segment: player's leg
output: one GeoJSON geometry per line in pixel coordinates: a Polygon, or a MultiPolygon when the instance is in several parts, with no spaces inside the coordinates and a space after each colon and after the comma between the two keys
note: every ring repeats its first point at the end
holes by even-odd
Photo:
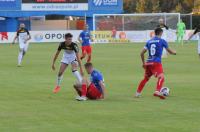
{"type": "Polygon", "coordinates": [[[79,83],[82,83],[82,79],[83,79],[79,71],[78,70],[78,63],[75,58],[72,62],[71,60],[72,72],[73,74],[79,83]]]}
{"type": "Polygon", "coordinates": [[[23,57],[24,57],[28,50],[29,44],[28,42],[27,42],[24,47],[23,53],[23,57]]]}
{"type": "Polygon", "coordinates": [[[21,66],[22,61],[23,57],[23,53],[25,45],[26,44],[20,43],[19,44],[19,48],[18,61],[18,66],[21,66]]]}
{"type": "Polygon", "coordinates": [[[92,47],[90,46],[88,46],[87,50],[87,54],[88,56],[87,61],[88,63],[91,62],[92,55],[91,57],[92,53],[92,47]]]}
{"type": "Polygon", "coordinates": [[[83,78],[82,81],[81,89],[80,87],[76,89],[78,93],[79,92],[80,92],[80,96],[76,98],[78,101],[86,101],[87,99],[86,95],[87,97],[87,92],[88,82],[86,78],[83,78]]]}
{"type": "Polygon", "coordinates": [[[82,51],[81,60],[85,58],[86,56],[86,51],[87,53],[86,48],[85,46],[82,46],[82,51]]]}
{"type": "Polygon", "coordinates": [[[163,86],[164,82],[164,74],[162,73],[160,74],[159,74],[157,78],[158,78],[157,82],[156,91],[154,92],[154,96],[159,97],[161,99],[165,99],[165,97],[160,91],[163,86]]]}
{"type": "Polygon", "coordinates": [[[165,99],[165,95],[164,97],[160,92],[161,88],[163,87],[164,81],[164,74],[162,66],[162,64],[158,63],[157,62],[154,66],[153,71],[153,73],[157,79],[157,82],[156,91],[154,92],[154,96],[160,97],[161,99],[165,99]]]}
{"type": "Polygon", "coordinates": [[[144,87],[151,77],[152,76],[151,67],[153,66],[146,66],[145,71],[144,77],[143,80],[141,80],[139,84],[136,92],[135,97],[140,97],[141,95],[141,93],[144,88],[144,87]]]}
{"type": "Polygon", "coordinates": [[[54,88],[53,93],[56,93],[60,91],[60,87],[62,80],[64,71],[65,71],[68,65],[69,64],[61,63],[59,71],[57,77],[57,81],[55,89],[54,88]]]}

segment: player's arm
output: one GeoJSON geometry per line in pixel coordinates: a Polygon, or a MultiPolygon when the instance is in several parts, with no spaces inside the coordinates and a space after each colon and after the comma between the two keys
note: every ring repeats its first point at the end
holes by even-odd
{"type": "Polygon", "coordinates": [[[79,49],[77,44],[75,44],[74,47],[74,52],[75,50],[77,60],[80,68],[80,72],[83,77],[83,70],[81,61],[80,57],[81,58],[79,53],[79,49]]]}
{"type": "Polygon", "coordinates": [[[189,40],[198,32],[198,28],[196,28],[194,32],[189,36],[188,40],[189,40]]]}
{"type": "Polygon", "coordinates": [[[28,37],[25,41],[25,43],[31,39],[31,36],[28,30],[27,31],[28,37]]]}
{"type": "Polygon", "coordinates": [[[84,72],[83,74],[82,62],[81,64],[81,62],[80,55],[77,51],[76,56],[80,69],[80,72],[83,77],[84,72]]]}
{"type": "Polygon", "coordinates": [[[105,97],[105,88],[106,90],[104,82],[102,80],[100,81],[99,82],[100,87],[101,85],[102,90],[102,94],[101,99],[104,99],[105,97]]]}
{"type": "Polygon", "coordinates": [[[164,26],[166,29],[167,30],[170,28],[168,26],[164,24],[164,26]]]}
{"type": "Polygon", "coordinates": [[[176,51],[169,48],[166,48],[167,52],[172,55],[176,55],[176,51]]]}
{"type": "Polygon", "coordinates": [[[12,44],[15,44],[15,42],[18,37],[19,33],[17,32],[13,40],[12,44]]]}
{"type": "Polygon", "coordinates": [[[163,40],[163,45],[165,49],[166,49],[168,53],[172,55],[176,55],[176,51],[169,48],[167,41],[163,40]]]}
{"type": "Polygon", "coordinates": [[[145,54],[147,51],[146,47],[144,48],[143,48],[140,54],[142,62],[143,68],[145,68],[145,54]]]}
{"type": "Polygon", "coordinates": [[[82,43],[82,39],[81,38],[82,34],[81,32],[78,38],[78,40],[81,44],[82,43]]]}
{"type": "Polygon", "coordinates": [[[55,63],[59,55],[62,48],[62,43],[61,43],[58,48],[55,54],[54,55],[52,65],[52,70],[55,70],[55,63]]]}

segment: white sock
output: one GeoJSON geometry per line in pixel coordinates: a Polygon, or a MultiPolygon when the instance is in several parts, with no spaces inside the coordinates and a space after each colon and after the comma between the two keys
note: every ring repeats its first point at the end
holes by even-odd
{"type": "Polygon", "coordinates": [[[22,65],[21,64],[23,57],[23,51],[20,51],[18,57],[18,65],[22,65]]]}
{"type": "Polygon", "coordinates": [[[61,83],[63,76],[58,76],[57,79],[57,86],[60,86],[61,84],[61,83]]]}
{"type": "Polygon", "coordinates": [[[83,79],[80,73],[76,70],[75,70],[73,71],[72,71],[74,76],[75,76],[78,82],[81,83],[82,83],[82,79],[83,79]]]}

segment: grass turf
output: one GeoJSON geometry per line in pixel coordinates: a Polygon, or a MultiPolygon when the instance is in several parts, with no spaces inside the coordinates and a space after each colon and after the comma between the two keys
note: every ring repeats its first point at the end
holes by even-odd
{"type": "MultiPolygon", "coordinates": [[[[178,55],[169,57],[163,60],[166,78],[165,86],[171,88],[171,96],[165,100],[161,100],[152,96],[156,83],[156,79],[150,80],[149,84],[145,87],[142,98],[137,99],[133,98],[137,86],[143,75],[143,71],[140,60],[139,53],[143,45],[139,44],[102,45],[93,45],[93,62],[97,68],[104,74],[107,90],[107,96],[105,101],[96,101],[78,102],[74,100],[75,94],[72,85],[75,80],[69,69],[66,72],[62,84],[62,90],[56,95],[52,94],[56,79],[56,72],[51,71],[52,56],[58,46],[55,44],[31,44],[28,52],[23,61],[23,67],[16,67],[18,51],[18,46],[0,45],[0,123],[0,132],[90,132],[170,132],[200,132],[200,108],[199,97],[200,63],[196,51],[196,44],[180,46],[171,45],[177,50],[178,55]]],[[[57,62],[57,71],[59,67],[59,59],[57,62]]]]}

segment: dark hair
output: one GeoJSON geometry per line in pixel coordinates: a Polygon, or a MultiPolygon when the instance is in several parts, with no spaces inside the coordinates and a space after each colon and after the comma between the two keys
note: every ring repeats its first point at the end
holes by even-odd
{"type": "Polygon", "coordinates": [[[163,32],[163,29],[159,28],[157,28],[154,30],[156,36],[157,35],[161,35],[159,34],[163,32]]]}
{"type": "Polygon", "coordinates": [[[65,39],[70,38],[72,38],[74,36],[70,33],[66,33],[65,35],[65,39]]]}
{"type": "Polygon", "coordinates": [[[91,67],[93,67],[93,64],[89,62],[84,65],[86,68],[91,67]]]}

